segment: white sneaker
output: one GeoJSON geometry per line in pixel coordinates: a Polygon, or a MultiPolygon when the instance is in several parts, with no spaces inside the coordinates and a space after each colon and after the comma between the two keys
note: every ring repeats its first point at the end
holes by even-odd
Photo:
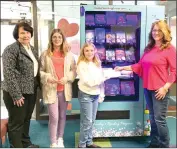
{"type": "Polygon", "coordinates": [[[58,147],[64,148],[63,138],[58,138],[57,143],[58,147]]]}
{"type": "Polygon", "coordinates": [[[55,143],[54,143],[50,145],[50,148],[55,148],[59,146],[55,143]]]}

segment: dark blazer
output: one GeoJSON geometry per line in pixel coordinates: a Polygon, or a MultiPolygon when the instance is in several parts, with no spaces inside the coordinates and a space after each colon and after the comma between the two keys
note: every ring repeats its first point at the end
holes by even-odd
{"type": "MultiPolygon", "coordinates": [[[[23,95],[21,94],[34,94],[34,65],[32,60],[28,54],[25,49],[20,42],[16,41],[16,42],[6,47],[2,55],[3,66],[3,70],[4,78],[2,85],[2,89],[8,92],[11,96],[13,100],[15,100],[20,99],[23,95]]],[[[38,55],[37,51],[36,49],[35,51],[33,46],[31,46],[31,49],[37,61],[38,61],[38,55]]]]}

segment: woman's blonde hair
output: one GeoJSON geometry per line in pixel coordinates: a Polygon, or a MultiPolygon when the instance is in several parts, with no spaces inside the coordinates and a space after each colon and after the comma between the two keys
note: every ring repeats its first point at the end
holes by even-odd
{"type": "Polygon", "coordinates": [[[66,45],[67,43],[64,35],[60,29],[53,29],[51,32],[50,36],[47,50],[47,53],[50,57],[52,55],[54,50],[54,46],[52,42],[52,38],[55,33],[59,33],[62,37],[63,41],[60,48],[60,52],[64,54],[64,56],[65,56],[68,50],[66,45]]]}
{"type": "MultiPolygon", "coordinates": [[[[85,43],[81,49],[79,59],[78,57],[78,61],[77,64],[78,66],[81,61],[88,62],[87,58],[85,57],[84,50],[86,47],[92,46],[94,49],[96,53],[96,50],[97,52],[95,45],[91,43],[85,43]]],[[[95,65],[99,67],[101,66],[101,62],[97,54],[95,53],[93,59],[93,63],[97,64],[95,65]]]]}
{"type": "Polygon", "coordinates": [[[152,36],[152,32],[155,25],[157,25],[160,29],[163,34],[162,43],[161,47],[159,48],[162,50],[163,50],[170,46],[171,40],[172,40],[171,33],[170,29],[166,22],[162,20],[157,20],[159,21],[154,22],[151,27],[151,30],[149,34],[149,42],[145,49],[145,51],[149,51],[150,50],[154,47],[155,43],[155,41],[153,37],[152,36]]]}

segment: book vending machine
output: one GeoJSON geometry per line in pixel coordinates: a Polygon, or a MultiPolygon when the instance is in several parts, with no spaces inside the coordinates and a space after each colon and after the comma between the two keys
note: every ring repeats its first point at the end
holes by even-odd
{"type": "MultiPolygon", "coordinates": [[[[148,41],[148,36],[152,23],[157,19],[164,19],[165,14],[165,10],[163,6],[136,6],[138,5],[132,6],[119,6],[107,5],[109,6],[101,5],[80,5],[80,18],[81,22],[80,26],[81,38],[81,47],[86,42],[92,42],[96,46],[99,57],[102,63],[102,66],[105,72],[113,70],[115,66],[122,66],[131,65],[139,61],[143,53],[145,47],[148,41]],[[152,8],[156,12],[152,12],[152,8]]],[[[149,121],[149,113],[144,97],[142,85],[142,81],[137,75],[130,71],[122,71],[119,76],[115,77],[105,81],[105,99],[103,103],[99,104],[96,121],[94,125],[94,129],[93,134],[94,137],[111,137],[138,136],[150,135],[149,121]]]]}

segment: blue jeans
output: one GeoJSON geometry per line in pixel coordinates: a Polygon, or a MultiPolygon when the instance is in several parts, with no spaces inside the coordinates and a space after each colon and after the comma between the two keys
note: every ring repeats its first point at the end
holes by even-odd
{"type": "Polygon", "coordinates": [[[169,136],[169,131],[167,125],[166,118],[167,110],[168,106],[169,92],[168,92],[163,100],[157,100],[155,96],[156,92],[151,90],[145,89],[144,90],[145,96],[150,113],[151,131],[151,144],[153,145],[157,145],[161,147],[162,148],[168,148],[169,146],[170,137],[169,136]]]}
{"type": "Polygon", "coordinates": [[[85,147],[90,145],[93,144],[93,143],[92,138],[93,140],[92,130],[94,122],[96,118],[97,111],[98,105],[98,95],[90,95],[79,90],[78,97],[80,104],[80,132],[79,147],[85,147]]]}

